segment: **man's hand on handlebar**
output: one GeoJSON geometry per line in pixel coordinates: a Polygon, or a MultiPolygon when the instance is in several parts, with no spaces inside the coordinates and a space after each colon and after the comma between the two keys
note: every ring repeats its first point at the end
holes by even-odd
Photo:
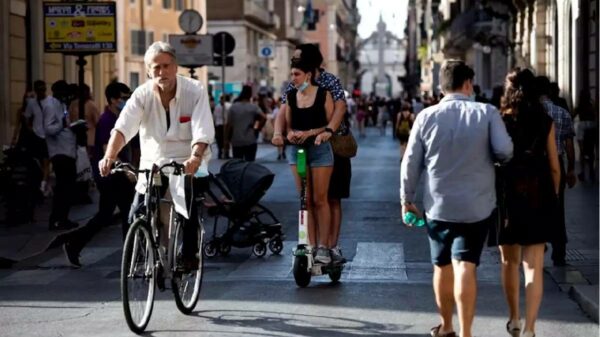
{"type": "Polygon", "coordinates": [[[104,177],[108,176],[111,172],[112,167],[115,161],[115,158],[110,158],[104,157],[104,158],[100,160],[98,164],[100,173],[101,176],[104,177]]]}
{"type": "Polygon", "coordinates": [[[195,173],[198,169],[201,163],[201,158],[192,155],[187,160],[183,162],[184,168],[184,173],[187,174],[194,175],[195,173]]]}

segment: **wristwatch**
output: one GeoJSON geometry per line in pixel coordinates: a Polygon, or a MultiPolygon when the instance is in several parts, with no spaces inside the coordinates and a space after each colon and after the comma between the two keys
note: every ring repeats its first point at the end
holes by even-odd
{"type": "Polygon", "coordinates": [[[324,132],[327,132],[333,135],[334,133],[334,132],[331,128],[327,127],[324,129],[324,132]]]}

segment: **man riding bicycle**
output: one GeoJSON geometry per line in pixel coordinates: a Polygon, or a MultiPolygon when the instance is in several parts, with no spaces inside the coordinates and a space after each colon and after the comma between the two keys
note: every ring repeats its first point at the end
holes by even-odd
{"type": "MultiPolygon", "coordinates": [[[[163,42],[154,42],[146,51],[144,58],[150,80],[137,88],[123,109],[112,132],[104,157],[99,163],[100,176],[108,176],[120,150],[139,132],[141,153],[140,169],[151,169],[153,164],[160,165],[173,161],[184,164],[186,174],[195,174],[203,161],[207,162],[211,156],[209,145],[214,139],[214,128],[207,90],[202,83],[196,80],[177,75],[177,62],[175,50],[170,44],[163,42]]],[[[198,218],[195,207],[192,207],[190,216],[184,225],[183,257],[185,266],[198,266],[196,251],[192,250],[197,239],[198,218]]],[[[136,188],[136,195],[131,210],[132,218],[145,190],[145,177],[140,176],[136,188]]]]}

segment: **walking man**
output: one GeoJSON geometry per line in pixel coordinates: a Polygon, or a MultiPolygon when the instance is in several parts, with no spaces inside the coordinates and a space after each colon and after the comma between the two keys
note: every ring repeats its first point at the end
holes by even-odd
{"type": "Polygon", "coordinates": [[[476,272],[492,213],[496,206],[494,160],[507,161],[512,157],[513,145],[498,111],[492,105],[474,102],[470,97],[473,93],[473,70],[462,61],[449,60],[441,67],[440,78],[445,97],[437,104],[421,111],[414,122],[401,168],[401,182],[400,193],[403,217],[408,211],[420,215],[414,200],[421,172],[425,177],[423,204],[429,238],[432,264],[434,265],[433,286],[441,324],[431,329],[431,337],[456,337],[452,324],[452,316],[455,302],[457,307],[461,337],[472,337],[471,330],[474,317],[477,291],[476,272]]]}
{"type": "Polygon", "coordinates": [[[536,86],[540,94],[540,98],[549,116],[553,119],[556,131],[555,133],[556,145],[558,152],[561,175],[559,191],[559,204],[558,227],[551,241],[552,247],[552,258],[554,266],[565,266],[567,237],[565,219],[565,213],[564,198],[565,186],[571,188],[576,184],[575,165],[575,154],[573,140],[575,133],[571,116],[568,111],[552,102],[550,98],[551,84],[548,78],[544,76],[538,76],[536,79],[536,86]],[[567,169],[564,164],[565,158],[567,162],[567,169]]]}

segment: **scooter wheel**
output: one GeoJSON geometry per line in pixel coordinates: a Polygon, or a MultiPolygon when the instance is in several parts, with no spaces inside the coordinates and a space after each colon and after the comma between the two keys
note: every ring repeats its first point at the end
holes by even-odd
{"type": "Polygon", "coordinates": [[[216,256],[217,254],[217,246],[214,241],[208,241],[203,247],[203,252],[206,257],[211,258],[216,256]]]}
{"type": "Polygon", "coordinates": [[[341,279],[342,269],[340,268],[336,268],[332,270],[328,273],[328,275],[333,284],[334,283],[337,283],[341,279]]]}
{"type": "Polygon", "coordinates": [[[281,239],[279,238],[275,238],[271,240],[270,240],[268,244],[269,250],[274,254],[280,254],[283,249],[283,243],[281,239]]]}
{"type": "Polygon", "coordinates": [[[311,279],[311,274],[308,268],[308,258],[305,256],[295,256],[293,266],[293,274],[296,284],[300,287],[304,288],[310,283],[311,279]]]}
{"type": "Polygon", "coordinates": [[[228,256],[231,251],[231,245],[223,243],[222,242],[219,246],[219,253],[223,256],[228,256]]]}
{"type": "Polygon", "coordinates": [[[266,245],[262,242],[260,242],[253,245],[252,250],[253,254],[258,257],[261,257],[265,256],[267,249],[266,245]]]}

